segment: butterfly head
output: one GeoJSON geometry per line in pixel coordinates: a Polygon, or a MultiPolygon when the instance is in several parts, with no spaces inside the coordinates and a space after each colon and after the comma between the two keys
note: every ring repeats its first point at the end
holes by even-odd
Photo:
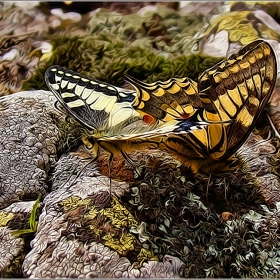
{"type": "Polygon", "coordinates": [[[91,149],[93,148],[96,142],[94,137],[89,136],[85,135],[83,135],[82,138],[83,143],[84,143],[86,148],[90,150],[91,149]]]}

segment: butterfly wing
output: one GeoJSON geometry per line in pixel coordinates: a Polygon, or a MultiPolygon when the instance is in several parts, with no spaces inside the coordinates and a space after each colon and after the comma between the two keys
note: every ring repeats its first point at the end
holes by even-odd
{"type": "Polygon", "coordinates": [[[130,76],[126,76],[126,80],[134,87],[137,93],[137,97],[134,101],[133,106],[136,110],[145,115],[148,115],[157,120],[165,122],[171,121],[177,118],[189,118],[195,114],[197,108],[202,108],[202,104],[197,89],[197,83],[186,77],[184,78],[173,78],[163,82],[159,81],[150,84],[144,83],[130,76]]]}
{"type": "Polygon", "coordinates": [[[105,134],[97,140],[100,144],[108,150],[115,145],[119,150],[136,147],[156,147],[169,150],[180,158],[199,160],[207,158],[217,160],[229,158],[244,142],[252,130],[258,118],[263,111],[275,85],[277,64],[274,52],[269,43],[259,40],[248,45],[227,60],[222,61],[206,71],[200,76],[198,84],[187,78],[174,78],[164,82],[158,82],[151,84],[145,84],[131,77],[127,78],[137,92],[123,92],[105,83],[97,82],[66,69],[58,66],[51,66],[46,73],[46,81],[48,86],[73,117],[90,129],[100,130],[105,129],[114,133],[105,134]],[[122,126],[123,121],[127,120],[135,114],[134,108],[144,114],[149,115],[158,121],[155,126],[142,127],[133,131],[122,126]]]}
{"type": "Polygon", "coordinates": [[[132,106],[132,103],[135,98],[135,91],[125,91],[111,85],[88,78],[70,70],[60,66],[54,65],[47,69],[45,76],[45,80],[47,85],[61,103],[72,116],[82,124],[89,129],[98,131],[109,130],[131,117],[136,116],[135,111],[132,106]]]}
{"type": "Polygon", "coordinates": [[[245,141],[253,129],[259,117],[263,111],[273,91],[277,75],[277,66],[275,54],[271,46],[266,42],[261,40],[257,40],[246,46],[237,53],[232,55],[228,59],[217,64],[213,67],[205,71],[199,78],[198,87],[201,99],[204,107],[203,114],[203,118],[209,121],[223,120],[224,121],[234,119],[233,123],[226,125],[215,125],[206,127],[209,140],[209,154],[212,159],[226,159],[236,152],[245,141]]]}
{"type": "Polygon", "coordinates": [[[199,78],[198,85],[193,81],[187,78],[177,79],[173,78],[165,82],[157,82],[150,84],[143,83],[131,77],[127,79],[134,87],[138,93],[133,106],[144,114],[146,113],[164,122],[176,119],[181,119],[181,128],[191,120],[193,124],[201,122],[210,123],[201,129],[190,130],[187,124],[185,133],[174,133],[170,131],[163,141],[167,149],[176,154],[187,159],[202,159],[208,158],[216,160],[229,158],[246,140],[263,110],[273,90],[276,79],[276,58],[273,50],[267,42],[259,40],[244,47],[236,54],[230,56],[228,60],[221,61],[211,68],[205,71],[199,78]],[[181,117],[187,115],[187,119],[181,117]]]}
{"type": "MultiPolygon", "coordinates": [[[[209,139],[207,119],[203,117],[203,113],[204,107],[199,94],[197,83],[188,78],[174,78],[163,82],[159,81],[150,84],[144,83],[127,75],[126,79],[135,89],[137,93],[133,106],[137,110],[143,115],[147,114],[158,120],[163,121],[165,127],[164,131],[158,130],[151,132],[151,137],[144,138],[146,142],[160,143],[160,147],[182,157],[186,158],[203,159],[211,153],[211,149],[212,139],[209,139]],[[178,122],[175,127],[169,124],[176,120],[178,122]],[[156,137],[155,133],[158,133],[158,137],[156,137]]],[[[225,133],[221,124],[217,125],[211,124],[215,129],[218,135],[225,137],[225,133]]],[[[129,141],[134,141],[137,137],[133,135],[133,139],[129,137],[129,141]]],[[[224,153],[226,148],[225,143],[221,144],[225,146],[222,149],[224,153]]],[[[220,123],[221,119],[218,117],[215,121],[220,123]]]]}

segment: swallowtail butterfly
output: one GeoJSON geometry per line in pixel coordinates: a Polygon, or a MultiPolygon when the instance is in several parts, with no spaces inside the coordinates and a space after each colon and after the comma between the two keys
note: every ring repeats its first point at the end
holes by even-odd
{"type": "Polygon", "coordinates": [[[127,158],[127,152],[143,148],[157,148],[168,151],[176,157],[187,166],[191,167],[194,172],[203,171],[210,174],[216,173],[218,169],[226,169],[229,159],[247,139],[270,97],[274,88],[277,74],[277,67],[276,58],[273,50],[267,42],[261,40],[257,40],[244,47],[240,51],[203,72],[198,79],[197,83],[188,78],[173,78],[167,81],[147,84],[129,76],[125,79],[134,87],[135,91],[126,91],[106,83],[94,80],[59,66],[51,66],[45,73],[46,84],[69,113],[73,117],[91,132],[93,143],[88,137],[84,137],[84,142],[97,156],[99,147],[103,148],[112,155],[119,152],[127,158]],[[137,116],[142,118],[147,124],[137,122],[137,116]]]}

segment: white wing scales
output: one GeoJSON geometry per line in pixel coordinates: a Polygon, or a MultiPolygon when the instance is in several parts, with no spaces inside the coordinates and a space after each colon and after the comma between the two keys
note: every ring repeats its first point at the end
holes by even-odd
{"type": "Polygon", "coordinates": [[[127,91],[102,82],[90,80],[83,76],[68,69],[55,65],[47,69],[45,76],[46,83],[54,94],[71,115],[79,121],[89,129],[99,131],[110,130],[111,128],[120,124],[125,120],[140,115],[132,108],[132,103],[135,98],[135,91],[127,91]]]}

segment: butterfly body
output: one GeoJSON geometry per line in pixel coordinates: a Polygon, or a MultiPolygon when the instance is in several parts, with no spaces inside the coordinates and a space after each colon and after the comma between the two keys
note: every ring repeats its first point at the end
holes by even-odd
{"type": "Polygon", "coordinates": [[[88,148],[92,149],[96,155],[100,146],[111,154],[119,153],[125,155],[138,149],[155,148],[167,151],[171,153],[184,164],[196,172],[216,173],[220,170],[227,170],[234,166],[231,157],[240,147],[250,134],[270,97],[274,87],[277,75],[276,71],[277,67],[274,51],[268,43],[258,40],[246,46],[237,53],[211,67],[202,73],[197,82],[187,78],[173,78],[167,81],[147,84],[127,75],[126,80],[134,87],[135,91],[125,91],[108,84],[96,81],[59,66],[52,66],[46,72],[45,78],[48,86],[71,116],[80,122],[90,132],[83,136],[83,141],[88,148]],[[143,122],[146,116],[147,123],[143,122]]]}

